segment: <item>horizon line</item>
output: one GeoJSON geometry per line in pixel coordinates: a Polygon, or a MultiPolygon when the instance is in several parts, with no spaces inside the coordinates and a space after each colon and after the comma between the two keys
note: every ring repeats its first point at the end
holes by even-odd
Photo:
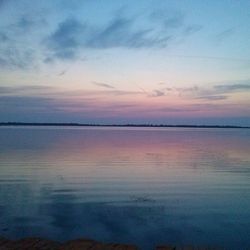
{"type": "Polygon", "coordinates": [[[250,129],[250,126],[230,125],[219,125],[213,124],[215,125],[197,124],[163,124],[143,123],[139,124],[135,123],[111,124],[113,123],[102,124],[96,123],[86,123],[66,122],[0,122],[0,126],[73,126],[78,127],[76,126],[89,127],[170,127],[195,128],[245,128],[250,129]]]}

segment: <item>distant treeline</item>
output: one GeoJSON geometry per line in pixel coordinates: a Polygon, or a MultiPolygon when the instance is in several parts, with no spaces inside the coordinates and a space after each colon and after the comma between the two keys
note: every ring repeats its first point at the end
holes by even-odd
{"type": "Polygon", "coordinates": [[[16,122],[0,122],[0,126],[70,126],[89,127],[138,127],[152,127],[181,128],[250,128],[249,126],[244,126],[224,125],[184,125],[186,124],[180,125],[173,125],[159,124],[161,125],[153,124],[93,124],[71,123],[36,123],[16,122]]]}

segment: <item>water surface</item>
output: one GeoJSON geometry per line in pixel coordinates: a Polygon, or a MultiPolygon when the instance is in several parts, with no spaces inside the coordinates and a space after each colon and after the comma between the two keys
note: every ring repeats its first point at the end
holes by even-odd
{"type": "Polygon", "coordinates": [[[0,235],[14,239],[29,236],[39,236],[59,240],[75,239],[79,237],[90,238],[106,242],[135,243],[143,249],[151,249],[158,244],[167,244],[209,246],[220,246],[229,249],[250,249],[250,130],[242,129],[140,128],[110,128],[34,127],[1,127],[0,132],[0,235]]]}

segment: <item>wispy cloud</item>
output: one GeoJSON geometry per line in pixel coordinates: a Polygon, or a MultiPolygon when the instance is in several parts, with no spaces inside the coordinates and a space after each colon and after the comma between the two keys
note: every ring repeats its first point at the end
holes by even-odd
{"type": "Polygon", "coordinates": [[[0,86],[0,96],[7,95],[17,95],[21,94],[38,93],[43,93],[50,92],[56,89],[50,86],[46,86],[32,85],[24,85],[22,86],[0,86]]]}
{"type": "Polygon", "coordinates": [[[196,97],[196,99],[201,99],[215,101],[228,99],[228,96],[224,95],[204,95],[196,97]]]}
{"type": "Polygon", "coordinates": [[[0,65],[2,68],[6,68],[15,69],[15,68],[26,69],[30,67],[34,59],[33,51],[32,49],[22,50],[16,47],[12,47],[8,46],[6,48],[2,48],[2,50],[0,46],[0,65]]]}
{"type": "Polygon", "coordinates": [[[231,27],[233,28],[230,28],[226,29],[215,35],[215,40],[216,44],[219,44],[228,39],[232,36],[235,31],[235,28],[231,27]]]}
{"type": "MultiPolygon", "coordinates": [[[[229,98],[229,94],[241,92],[250,92],[250,84],[249,80],[245,80],[241,81],[237,81],[240,83],[231,84],[233,83],[226,83],[222,84],[214,83],[207,84],[207,87],[200,85],[201,86],[181,87],[174,87],[174,86],[157,89],[153,90],[151,94],[149,96],[159,97],[161,96],[165,96],[166,94],[171,95],[177,95],[182,98],[187,99],[195,99],[215,101],[225,100],[229,98]]],[[[163,86],[166,85],[162,82],[157,85],[163,86]]]]}
{"type": "Polygon", "coordinates": [[[187,87],[177,88],[175,89],[181,93],[186,92],[195,92],[199,91],[199,88],[196,86],[192,86],[194,87],[187,87]]]}
{"type": "MultiPolygon", "coordinates": [[[[94,121],[97,119],[106,119],[106,121],[113,121],[114,117],[118,122],[122,119],[132,119],[131,121],[141,118],[153,119],[162,117],[167,114],[176,117],[195,115],[203,116],[219,114],[229,115],[232,113],[247,116],[249,112],[248,106],[243,104],[232,104],[217,102],[210,103],[211,100],[220,98],[223,99],[222,95],[200,96],[190,96],[191,100],[183,99],[184,104],[176,104],[169,102],[162,102],[163,99],[153,99],[139,91],[126,91],[106,88],[105,90],[75,90],[69,91],[57,88],[49,88],[45,86],[26,86],[14,87],[2,86],[0,89],[0,115],[1,119],[27,119],[31,121],[37,120],[44,121],[50,121],[57,118],[66,118],[66,120],[74,118],[94,121]]],[[[157,92],[157,95],[164,97],[161,93],[157,92]]]]}
{"type": "Polygon", "coordinates": [[[158,110],[159,112],[174,113],[186,113],[201,112],[211,112],[222,111],[228,109],[228,107],[232,107],[231,106],[226,104],[222,105],[223,104],[205,103],[194,103],[194,104],[176,105],[169,106],[160,108],[158,110]]]}
{"type": "Polygon", "coordinates": [[[48,93],[44,92],[48,90],[46,86],[38,88],[30,86],[10,87],[0,87],[0,114],[1,118],[6,117],[25,117],[29,116],[31,119],[40,115],[48,117],[58,116],[58,115],[66,117],[68,116],[77,115],[80,117],[88,117],[89,119],[93,119],[103,117],[109,117],[117,115],[122,117],[122,114],[127,113],[129,109],[134,113],[135,104],[127,101],[126,96],[129,95],[137,95],[142,93],[117,90],[93,91],[76,90],[72,91],[67,91],[60,89],[51,89],[48,93]],[[118,98],[117,96],[122,96],[118,98]]]}
{"type": "Polygon", "coordinates": [[[233,92],[250,91],[250,81],[247,83],[230,84],[215,85],[214,87],[215,89],[216,90],[220,92],[228,93],[233,92]]]}
{"type": "Polygon", "coordinates": [[[153,91],[153,92],[151,96],[156,97],[165,96],[165,92],[161,90],[156,89],[154,90],[153,91]]]}
{"type": "MultiPolygon", "coordinates": [[[[83,48],[94,49],[99,49],[122,48],[128,49],[149,48],[164,48],[177,36],[187,36],[200,30],[202,26],[196,25],[184,25],[184,16],[178,13],[170,16],[162,15],[162,17],[156,17],[156,14],[152,13],[151,16],[151,24],[145,27],[138,24],[138,17],[129,17],[125,15],[120,16],[114,15],[109,22],[99,26],[84,22],[81,21],[75,18],[66,19],[62,21],[51,35],[47,37],[47,44],[52,53],[51,58],[71,59],[76,58],[78,51],[83,48]],[[179,34],[175,32],[179,29],[179,34]]],[[[145,15],[143,18],[146,19],[145,15]]]]}
{"type": "Polygon", "coordinates": [[[108,25],[102,28],[97,29],[93,32],[91,37],[86,41],[85,45],[92,48],[113,48],[117,47],[134,48],[161,46],[165,46],[166,42],[167,42],[168,38],[164,37],[158,38],[154,37],[150,34],[152,30],[151,28],[136,28],[138,29],[133,28],[134,23],[134,19],[124,18],[114,18],[108,25]]]}
{"type": "Polygon", "coordinates": [[[92,82],[93,84],[98,86],[110,89],[115,89],[115,87],[111,85],[106,83],[96,82],[92,82]]]}
{"type": "Polygon", "coordinates": [[[94,100],[108,100],[114,98],[118,96],[128,96],[143,95],[144,93],[137,91],[132,91],[115,89],[112,85],[101,83],[97,83],[97,85],[105,89],[91,90],[78,89],[70,90],[63,88],[41,85],[33,85],[9,86],[0,86],[0,97],[17,96],[24,96],[42,97],[47,96],[45,97],[57,99],[65,98],[69,100],[82,100],[82,99],[91,101],[94,100]]]}
{"type": "MultiPolygon", "coordinates": [[[[40,63],[50,63],[56,60],[73,60],[81,58],[81,54],[85,49],[100,50],[116,48],[131,49],[144,49],[155,48],[159,49],[166,48],[171,43],[173,44],[177,37],[187,36],[199,30],[198,25],[189,24],[182,13],[178,12],[172,13],[170,12],[166,15],[165,11],[158,12],[152,11],[149,22],[147,14],[141,15],[131,15],[124,10],[119,15],[115,12],[110,13],[110,18],[105,18],[102,24],[87,18],[78,18],[70,16],[70,9],[76,9],[76,6],[83,8],[83,4],[69,3],[51,3],[47,1],[37,4],[39,10],[29,11],[21,10],[12,21],[0,27],[0,65],[3,67],[17,68],[25,69],[40,63]],[[51,16],[57,8],[62,8],[62,13],[57,13],[56,18],[51,16]]],[[[2,5],[8,1],[2,1],[2,5]]]]}
{"type": "Polygon", "coordinates": [[[54,57],[57,57],[63,59],[71,59],[76,57],[76,50],[81,44],[81,39],[80,35],[83,35],[85,31],[85,27],[80,22],[75,19],[67,19],[59,24],[57,28],[53,34],[48,37],[47,41],[49,48],[53,50],[54,52],[54,57]]]}
{"type": "Polygon", "coordinates": [[[177,29],[183,26],[184,24],[185,17],[183,13],[177,11],[173,12],[167,12],[166,14],[166,10],[162,10],[158,9],[152,11],[149,16],[152,22],[153,21],[157,21],[161,24],[165,31],[169,30],[170,29],[177,29]]]}
{"type": "Polygon", "coordinates": [[[104,49],[121,47],[122,48],[137,48],[160,47],[166,46],[169,38],[164,35],[158,36],[154,36],[152,33],[152,28],[135,28],[134,19],[115,17],[106,25],[98,27],[87,24],[83,24],[78,20],[73,18],[71,19],[67,19],[60,23],[54,33],[47,38],[47,43],[49,48],[53,52],[53,56],[63,59],[71,59],[76,57],[77,51],[81,48],[104,49]]]}
{"type": "Polygon", "coordinates": [[[184,36],[189,36],[199,31],[204,27],[201,25],[195,24],[197,25],[189,25],[184,28],[183,33],[184,36]]]}
{"type": "Polygon", "coordinates": [[[62,76],[66,74],[67,70],[65,70],[61,71],[58,75],[58,76],[62,76]]]}
{"type": "Polygon", "coordinates": [[[37,36],[36,34],[37,30],[41,30],[44,25],[44,19],[39,17],[40,16],[24,15],[23,13],[12,19],[10,23],[3,23],[0,27],[0,65],[2,68],[13,69],[23,69],[36,68],[38,61],[37,55],[42,51],[40,46],[37,42],[37,36]],[[36,50],[35,48],[39,48],[41,50],[36,50]]]}

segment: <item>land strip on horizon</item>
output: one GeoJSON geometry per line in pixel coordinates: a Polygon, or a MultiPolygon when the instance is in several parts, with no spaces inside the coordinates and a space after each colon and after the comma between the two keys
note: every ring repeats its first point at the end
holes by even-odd
{"type": "Polygon", "coordinates": [[[157,127],[162,128],[160,127],[171,128],[245,128],[249,129],[250,127],[250,126],[246,126],[228,125],[195,125],[183,124],[179,125],[163,124],[135,124],[131,123],[125,124],[108,124],[84,123],[59,123],[39,122],[0,122],[0,126],[68,126],[97,127],[157,127]]]}

